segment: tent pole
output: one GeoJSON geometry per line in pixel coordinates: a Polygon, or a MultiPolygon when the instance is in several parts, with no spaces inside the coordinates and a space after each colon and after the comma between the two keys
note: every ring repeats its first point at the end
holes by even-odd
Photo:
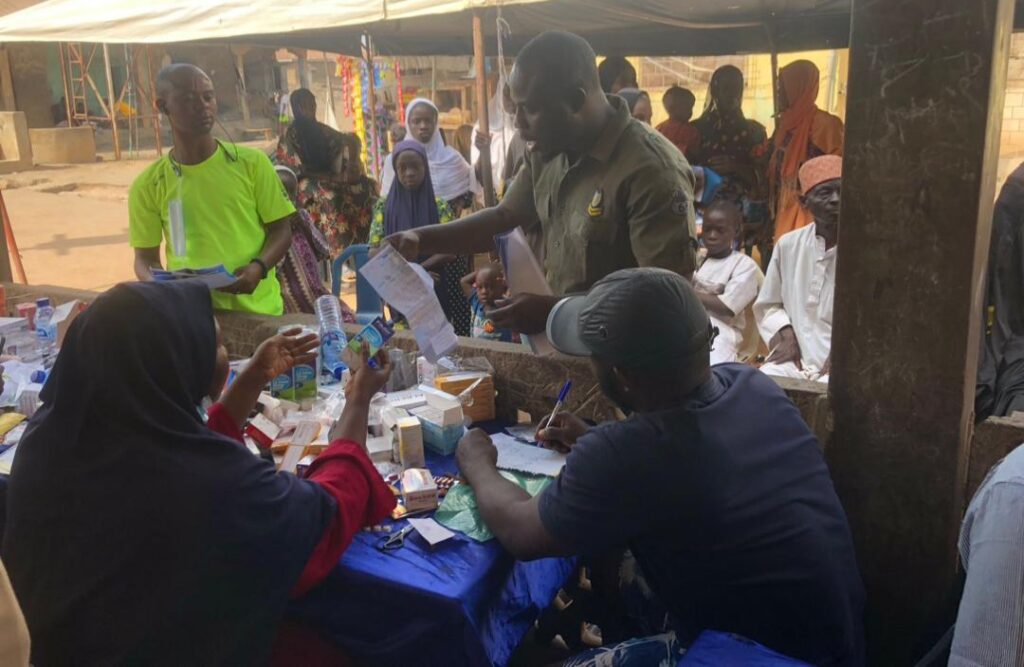
{"type": "Polygon", "coordinates": [[[780,112],[779,95],[779,79],[778,56],[778,50],[773,29],[771,25],[766,22],[765,27],[768,37],[771,49],[770,57],[771,61],[772,86],[773,108],[773,119],[776,129],[778,125],[778,117],[780,112]]]}
{"type": "MultiPolygon", "coordinates": [[[[483,39],[481,14],[480,10],[475,10],[472,21],[474,55],[476,75],[476,95],[478,111],[477,118],[479,133],[490,132],[488,100],[487,96],[486,63],[485,48],[483,39]]],[[[490,150],[480,151],[479,160],[485,205],[490,208],[496,205],[496,199],[493,184],[490,150]]]]}
{"type": "Polygon", "coordinates": [[[64,46],[64,42],[58,42],[58,47],[64,95],[66,111],[66,118],[69,128],[73,126],[71,108],[71,95],[68,83],[68,75],[66,69],[64,46]]]}
{"type": "Polygon", "coordinates": [[[115,159],[120,161],[121,155],[119,136],[119,132],[116,120],[116,101],[114,95],[114,89],[108,43],[102,44],[103,50],[105,73],[107,81],[108,101],[108,113],[112,128],[115,159]]]}
{"type": "Polygon", "coordinates": [[[430,82],[431,100],[436,103],[436,56],[431,56],[430,60],[431,64],[431,82],[430,82]]]}
{"type": "Polygon", "coordinates": [[[0,190],[0,216],[2,216],[3,234],[3,244],[6,248],[6,257],[0,260],[0,280],[13,282],[11,274],[12,262],[18,281],[22,284],[28,284],[20,253],[14,235],[13,229],[3,196],[0,190]]]}
{"type": "Polygon", "coordinates": [[[154,77],[152,67],[150,45],[145,45],[146,63],[146,71],[150,92],[150,102],[151,110],[154,114],[154,121],[153,125],[154,129],[156,148],[159,156],[163,157],[161,133],[162,129],[161,124],[161,113],[156,105],[156,91],[154,77]]]}
{"type": "Polygon", "coordinates": [[[368,78],[368,102],[370,109],[370,116],[371,126],[366,133],[366,138],[368,142],[372,140],[372,152],[368,150],[367,155],[373,157],[372,172],[374,177],[379,179],[378,167],[379,161],[379,139],[377,135],[377,121],[375,87],[375,72],[374,67],[372,39],[369,34],[365,34],[364,45],[364,53],[367,66],[368,78]]]}

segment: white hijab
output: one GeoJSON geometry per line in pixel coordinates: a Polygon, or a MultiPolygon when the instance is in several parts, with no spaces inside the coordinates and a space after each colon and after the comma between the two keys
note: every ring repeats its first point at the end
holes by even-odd
{"type": "MultiPolygon", "coordinates": [[[[428,142],[424,145],[428,159],[431,179],[436,196],[447,201],[455,199],[471,190],[471,176],[473,170],[458,151],[444,143],[439,128],[435,128],[434,133],[428,142]]],[[[416,98],[406,106],[406,115],[407,139],[416,139],[412,130],[409,126],[408,120],[414,107],[422,104],[427,105],[438,115],[438,109],[430,100],[423,98],[416,98]]],[[[395,175],[393,163],[389,156],[385,163],[382,176],[381,191],[385,196],[389,193],[395,175]]]]}

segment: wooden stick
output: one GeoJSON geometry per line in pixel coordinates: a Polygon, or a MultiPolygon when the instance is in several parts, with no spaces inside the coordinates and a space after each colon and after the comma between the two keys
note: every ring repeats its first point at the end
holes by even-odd
{"type": "MultiPolygon", "coordinates": [[[[21,257],[15,239],[10,219],[3,196],[1,189],[0,191],[0,213],[4,230],[4,237],[6,242],[9,258],[11,259],[19,282],[23,284],[27,284],[27,280],[21,257]]],[[[11,276],[0,276],[0,278],[8,278],[11,276]]],[[[10,264],[7,268],[9,274],[10,268],[10,264]]]]}
{"type": "MultiPolygon", "coordinates": [[[[475,10],[473,16],[472,22],[474,54],[476,74],[476,94],[478,110],[478,119],[479,133],[490,133],[487,91],[485,50],[482,31],[481,10],[475,10]]],[[[481,180],[484,191],[484,199],[486,207],[492,207],[496,205],[496,201],[491,166],[491,154],[489,149],[480,152],[481,180]]],[[[470,167],[475,169],[474,165],[470,167]]]]}
{"type": "Polygon", "coordinates": [[[120,161],[121,157],[119,134],[116,115],[116,104],[114,96],[114,89],[108,44],[102,44],[103,51],[105,72],[107,81],[107,85],[109,105],[108,113],[112,128],[115,159],[120,161]]]}

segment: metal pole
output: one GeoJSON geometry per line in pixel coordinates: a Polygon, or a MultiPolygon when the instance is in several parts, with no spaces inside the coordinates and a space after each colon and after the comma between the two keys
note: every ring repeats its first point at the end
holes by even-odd
{"type": "Polygon", "coordinates": [[[373,157],[372,172],[375,178],[379,178],[378,170],[379,156],[379,142],[377,122],[375,91],[375,76],[372,41],[370,36],[366,33],[364,41],[365,48],[364,53],[368,76],[368,102],[370,109],[370,115],[371,129],[366,130],[367,141],[372,141],[372,152],[368,150],[367,155],[373,157]]]}
{"type": "Polygon", "coordinates": [[[108,113],[112,128],[115,160],[121,160],[121,155],[119,133],[116,117],[117,113],[116,108],[116,101],[114,95],[114,87],[113,83],[108,44],[104,43],[102,46],[103,50],[105,73],[107,81],[108,101],[108,113]]]}
{"type": "MultiPolygon", "coordinates": [[[[490,132],[489,115],[487,92],[485,49],[483,39],[481,14],[478,9],[473,15],[472,23],[474,55],[476,74],[476,95],[478,111],[478,122],[479,132],[490,132]]],[[[480,152],[479,160],[485,205],[490,208],[496,205],[491,165],[490,149],[480,152]]]]}

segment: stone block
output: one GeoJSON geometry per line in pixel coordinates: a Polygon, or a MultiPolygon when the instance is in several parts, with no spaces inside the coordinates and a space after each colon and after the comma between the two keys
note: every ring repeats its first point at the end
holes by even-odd
{"type": "Polygon", "coordinates": [[[30,129],[32,149],[36,163],[46,164],[92,163],[96,161],[96,147],[94,131],[90,126],[76,127],[30,129]]]}

